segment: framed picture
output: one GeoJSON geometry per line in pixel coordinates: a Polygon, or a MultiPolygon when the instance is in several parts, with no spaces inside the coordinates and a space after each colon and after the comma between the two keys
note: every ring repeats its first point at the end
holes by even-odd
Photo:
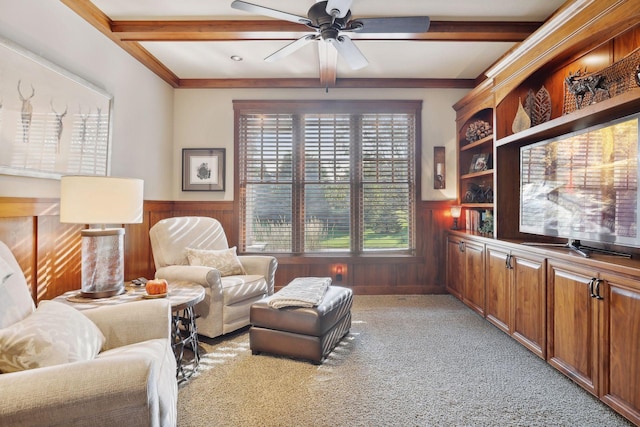
{"type": "Polygon", "coordinates": [[[210,149],[183,149],[182,154],[183,167],[182,180],[182,191],[225,191],[225,149],[210,149]]]}
{"type": "Polygon", "coordinates": [[[0,174],[59,179],[63,175],[85,175],[106,176],[110,174],[112,97],[100,88],[65,70],[6,39],[0,37],[0,174]]]}
{"type": "Polygon", "coordinates": [[[491,153],[484,153],[482,154],[477,154],[473,156],[472,161],[470,167],[469,173],[479,172],[491,169],[492,165],[491,164],[491,153]]]}
{"type": "Polygon", "coordinates": [[[469,173],[473,173],[476,172],[475,166],[478,159],[480,155],[479,154],[475,154],[472,159],[470,165],[469,169],[469,173]]]}

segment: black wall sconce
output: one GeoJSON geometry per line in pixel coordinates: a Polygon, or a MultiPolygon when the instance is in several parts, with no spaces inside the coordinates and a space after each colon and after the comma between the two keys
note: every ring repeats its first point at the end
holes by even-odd
{"type": "Polygon", "coordinates": [[[434,147],[434,189],[445,189],[446,187],[445,147],[441,146],[436,146],[438,147],[434,147]]]}

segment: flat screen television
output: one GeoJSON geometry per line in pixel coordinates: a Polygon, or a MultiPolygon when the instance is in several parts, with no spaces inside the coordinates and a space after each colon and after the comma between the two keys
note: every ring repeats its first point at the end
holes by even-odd
{"type": "Polygon", "coordinates": [[[569,242],[581,240],[600,243],[634,247],[640,247],[640,240],[637,229],[640,201],[638,197],[638,171],[639,113],[624,118],[520,148],[520,232],[539,235],[566,238],[569,242]]]}

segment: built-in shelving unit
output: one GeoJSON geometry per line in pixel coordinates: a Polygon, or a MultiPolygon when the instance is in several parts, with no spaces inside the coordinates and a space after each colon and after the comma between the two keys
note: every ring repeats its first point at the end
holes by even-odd
{"type": "Polygon", "coordinates": [[[493,167],[494,149],[493,118],[493,108],[482,108],[472,113],[468,118],[459,121],[458,138],[459,149],[458,160],[458,201],[464,208],[464,214],[460,221],[461,225],[470,232],[476,232],[481,225],[487,210],[491,211],[493,206],[494,171],[493,167]],[[475,135],[473,130],[479,129],[480,135],[475,135]],[[467,217],[473,217],[474,221],[468,221],[467,217]]]}
{"type": "Polygon", "coordinates": [[[636,425],[640,425],[639,370],[638,334],[627,334],[624,325],[637,324],[640,319],[640,248],[622,248],[621,252],[632,253],[632,260],[600,254],[589,258],[546,246],[531,246],[533,242],[555,243],[551,237],[520,233],[520,150],[524,147],[640,112],[640,82],[636,84],[637,63],[614,79],[631,79],[632,84],[592,104],[578,105],[567,96],[567,77],[577,72],[594,73],[617,66],[640,50],[640,11],[634,2],[601,2],[593,0],[569,0],[540,30],[487,72],[488,78],[455,105],[458,142],[458,201],[465,211],[493,211],[494,234],[488,235],[465,227],[464,214],[460,221],[463,230],[449,232],[447,250],[447,289],[476,311],[636,425]],[[522,102],[531,94],[545,93],[543,108],[535,110],[536,125],[514,132],[513,124],[519,105],[531,107],[531,103],[522,102]],[[493,202],[465,202],[465,194],[469,185],[493,185],[493,202]],[[468,127],[479,120],[492,123],[492,134],[470,142],[466,139],[468,127]],[[492,167],[479,171],[470,168],[474,155],[492,152],[492,167]]]}
{"type": "Polygon", "coordinates": [[[525,235],[519,231],[519,190],[520,174],[519,165],[520,148],[538,142],[570,134],[576,131],[636,113],[640,110],[640,88],[635,83],[633,70],[629,70],[624,77],[633,83],[627,91],[592,104],[587,104],[566,114],[563,108],[567,94],[565,78],[571,73],[584,69],[596,73],[631,55],[637,55],[637,51],[640,47],[640,25],[635,27],[606,41],[593,42],[586,51],[571,52],[564,62],[558,58],[534,71],[502,99],[496,99],[494,120],[495,148],[494,172],[495,176],[495,193],[494,209],[496,213],[496,230],[495,237],[502,239],[539,239],[530,235],[525,235]],[[549,92],[551,99],[551,116],[549,120],[515,133],[511,129],[519,103],[526,98],[528,93],[535,92],[544,86],[549,92]]]}

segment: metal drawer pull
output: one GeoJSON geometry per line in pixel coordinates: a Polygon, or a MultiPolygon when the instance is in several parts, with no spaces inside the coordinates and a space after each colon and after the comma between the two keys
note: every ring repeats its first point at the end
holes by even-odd
{"type": "Polygon", "coordinates": [[[600,286],[603,281],[602,279],[599,279],[595,280],[595,287],[594,294],[595,298],[599,300],[603,300],[605,298],[600,295],[600,286]]]}
{"type": "Polygon", "coordinates": [[[591,298],[595,298],[596,296],[594,292],[594,283],[596,280],[596,278],[591,278],[588,283],[589,294],[591,298]]]}
{"type": "Polygon", "coordinates": [[[505,265],[506,269],[513,269],[512,262],[511,264],[512,259],[512,255],[510,254],[509,253],[506,257],[505,261],[505,265]]]}

